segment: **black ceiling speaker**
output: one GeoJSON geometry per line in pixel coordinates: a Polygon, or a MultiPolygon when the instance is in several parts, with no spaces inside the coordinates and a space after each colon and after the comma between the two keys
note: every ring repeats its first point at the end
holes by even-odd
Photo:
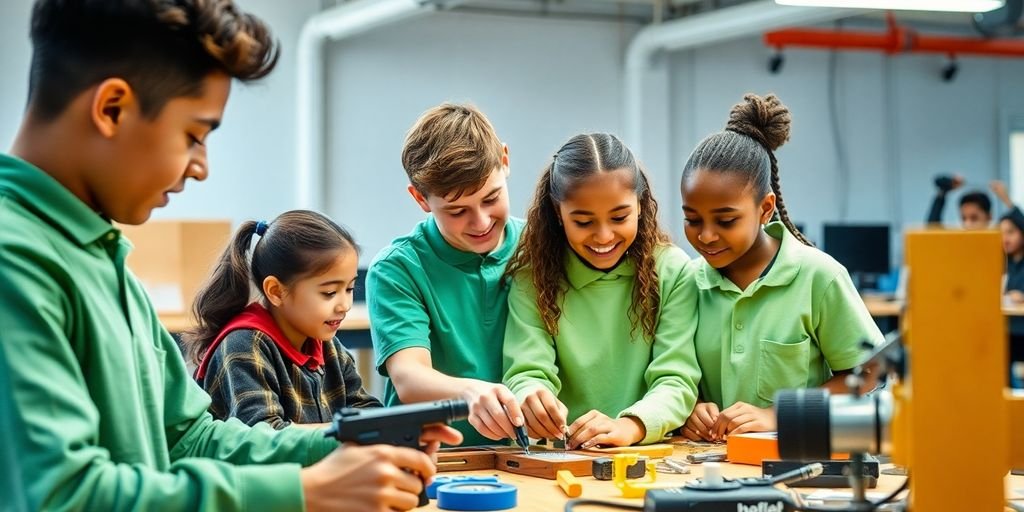
{"type": "Polygon", "coordinates": [[[1003,37],[1012,36],[1024,33],[1024,19],[1022,15],[1024,11],[1024,0],[1006,0],[1003,7],[987,12],[973,14],[973,24],[978,31],[987,37],[1003,37]]]}

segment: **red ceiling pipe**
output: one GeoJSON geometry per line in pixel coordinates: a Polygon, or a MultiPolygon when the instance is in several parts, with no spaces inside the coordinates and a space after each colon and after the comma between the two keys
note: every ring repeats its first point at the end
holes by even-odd
{"type": "Polygon", "coordinates": [[[1016,57],[1024,57],[1024,41],[1013,39],[982,39],[936,36],[919,36],[915,38],[912,51],[936,53],[971,54],[1016,57]]]}
{"type": "Polygon", "coordinates": [[[882,33],[835,30],[800,29],[787,29],[769,32],[764,35],[765,44],[780,50],[786,47],[802,47],[838,49],[883,51],[890,54],[909,52],[939,53],[949,55],[969,54],[997,56],[1024,57],[1024,40],[1012,39],[992,39],[923,35],[896,24],[890,15],[887,31],[882,33]]]}
{"type": "Polygon", "coordinates": [[[785,29],[766,33],[764,39],[766,45],[780,49],[787,47],[804,47],[833,49],[874,50],[896,53],[910,46],[906,40],[887,33],[880,34],[876,33],[806,29],[785,29]]]}

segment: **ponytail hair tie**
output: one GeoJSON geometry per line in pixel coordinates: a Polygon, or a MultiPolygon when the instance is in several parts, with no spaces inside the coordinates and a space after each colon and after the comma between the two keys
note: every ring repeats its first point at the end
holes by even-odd
{"type": "Polygon", "coordinates": [[[268,222],[262,220],[257,222],[255,230],[255,234],[261,237],[266,233],[268,226],[268,222]]]}

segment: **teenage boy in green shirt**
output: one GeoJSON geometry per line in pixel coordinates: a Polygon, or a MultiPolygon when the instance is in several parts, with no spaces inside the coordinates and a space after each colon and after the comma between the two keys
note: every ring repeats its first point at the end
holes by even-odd
{"type": "MultiPolygon", "coordinates": [[[[207,411],[211,399],[191,380],[173,340],[160,324],[149,299],[124,263],[131,246],[110,223],[142,224],[191,178],[201,182],[208,175],[205,141],[222,117],[232,78],[248,81],[263,77],[273,69],[279,52],[267,28],[259,19],[239,11],[230,0],[145,2],[105,0],[41,0],[34,6],[31,28],[33,52],[28,109],[9,155],[0,155],[0,365],[0,491],[5,506],[19,511],[60,508],[99,510],[199,510],[383,508],[413,509],[423,482],[435,472],[429,456],[415,450],[386,446],[337,448],[337,443],[314,430],[250,428],[237,421],[215,422],[207,411]],[[398,468],[419,472],[419,478],[398,468]]],[[[458,433],[440,426],[424,436],[429,441],[458,442],[458,433]]]]}
{"type": "Polygon", "coordinates": [[[513,426],[525,423],[514,395],[500,383],[508,288],[501,278],[521,234],[523,221],[509,217],[507,182],[509,171],[508,148],[500,142],[485,115],[472,106],[444,103],[425,112],[411,129],[404,144],[402,160],[410,182],[408,190],[421,209],[431,215],[379,253],[368,270],[367,295],[378,371],[389,379],[385,383],[386,405],[459,397],[470,403],[469,421],[454,424],[465,436],[465,444],[477,445],[515,436],[513,426]]]}

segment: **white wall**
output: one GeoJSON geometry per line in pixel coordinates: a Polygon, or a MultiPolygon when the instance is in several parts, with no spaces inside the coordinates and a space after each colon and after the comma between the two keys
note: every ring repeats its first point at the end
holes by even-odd
{"type": "MultiPolygon", "coordinates": [[[[169,207],[155,211],[154,218],[226,218],[238,222],[251,218],[270,218],[294,205],[294,144],[292,138],[294,130],[295,53],[298,34],[303,22],[319,9],[319,0],[238,0],[241,7],[268,21],[275,35],[283,43],[282,54],[276,70],[266,79],[251,85],[235,84],[226,111],[223,125],[209,140],[211,176],[203,183],[189,182],[186,193],[174,197],[169,207]]],[[[31,0],[1,0],[0,5],[0,69],[4,70],[0,83],[0,151],[8,150],[17,130],[26,99],[28,70],[31,51],[28,35],[31,0]]]]}
{"type": "MultiPolygon", "coordinates": [[[[676,182],[689,153],[702,137],[723,128],[730,107],[746,92],[776,92],[794,115],[791,139],[778,153],[784,199],[795,222],[805,222],[812,238],[820,240],[822,222],[891,222],[896,228],[923,224],[934,190],[932,179],[936,174],[958,172],[966,176],[967,188],[987,188],[990,180],[1008,178],[1004,135],[1010,114],[1024,115],[1024,101],[1017,86],[1024,77],[1024,60],[960,57],[960,72],[952,82],[942,82],[938,73],[944,63],[943,56],[918,54],[889,57],[873,52],[843,52],[837,58],[839,128],[850,171],[846,187],[842,185],[829,115],[828,51],[787,50],[782,73],[769,74],[766,63],[771,54],[758,37],[677,54],[672,57],[672,79],[674,96],[674,168],[676,182]],[[849,205],[847,217],[843,218],[840,205],[844,193],[849,205]]],[[[955,192],[947,206],[944,219],[951,224],[958,223],[955,192]]],[[[894,233],[894,264],[901,237],[894,233]]],[[[678,218],[673,230],[682,230],[678,218]]]]}
{"type": "Polygon", "coordinates": [[[2,0],[0,4],[0,71],[0,135],[0,151],[5,151],[9,149],[17,132],[19,120],[26,104],[28,87],[28,73],[31,51],[29,36],[29,23],[31,4],[30,0],[2,0]]]}
{"type": "Polygon", "coordinates": [[[538,176],[560,145],[577,133],[596,131],[621,132],[622,53],[636,26],[605,22],[556,20],[442,12],[396,24],[356,39],[332,45],[328,53],[328,212],[353,229],[364,249],[364,264],[395,237],[407,233],[424,215],[405,190],[409,182],[399,160],[405,133],[423,111],[443,101],[470,102],[478,106],[494,124],[499,136],[509,145],[512,171],[510,189],[513,215],[524,216],[538,176]]]}
{"type": "Polygon", "coordinates": [[[275,71],[262,81],[249,85],[235,84],[225,113],[223,126],[211,136],[209,143],[211,174],[205,182],[188,184],[186,192],[173,199],[170,206],[157,212],[154,218],[229,218],[237,223],[247,219],[269,219],[294,206],[295,182],[294,174],[295,151],[293,136],[295,129],[294,100],[296,84],[296,42],[303,22],[318,10],[320,0],[237,0],[242,7],[267,21],[282,44],[282,53],[275,71]]]}
{"type": "MultiPolygon", "coordinates": [[[[648,165],[667,226],[682,245],[677,179],[685,159],[700,138],[723,127],[729,107],[746,92],[777,92],[794,112],[792,140],[778,152],[784,194],[795,221],[806,223],[813,238],[820,238],[820,223],[840,220],[840,193],[848,196],[848,220],[921,224],[932,195],[931,177],[940,172],[961,171],[972,186],[983,187],[993,178],[1008,178],[1008,147],[1002,139],[1012,115],[1024,115],[1023,60],[963,57],[959,76],[950,84],[938,79],[942,57],[923,55],[886,57],[877,53],[848,52],[838,55],[840,129],[851,172],[846,186],[839,180],[828,107],[828,53],[808,50],[787,51],[783,72],[774,76],[765,69],[769,52],[758,37],[664,56],[645,86],[652,96],[644,100],[648,132],[641,157],[648,165]]],[[[407,232],[423,215],[407,196],[399,156],[405,132],[422,111],[444,100],[474,102],[486,112],[512,150],[512,212],[523,216],[539,172],[555,149],[571,135],[585,131],[622,132],[622,54],[637,25],[444,12],[410,20],[327,46],[328,213],[353,229],[364,250],[364,264],[391,239],[407,232]]],[[[302,22],[317,9],[318,1],[241,0],[242,6],[267,19],[285,47],[278,69],[262,84],[235,87],[223,126],[211,139],[212,175],[205,183],[191,185],[157,217],[269,218],[294,206],[294,163],[295,45],[302,22]]],[[[29,55],[27,31],[30,0],[3,0],[0,7],[0,149],[9,147],[24,105],[29,55]]],[[[956,223],[955,203],[947,207],[946,221],[956,223]]]]}
{"type": "MultiPolygon", "coordinates": [[[[771,53],[757,37],[660,57],[646,83],[645,122],[649,123],[641,158],[648,164],[666,227],[683,247],[678,180],[687,155],[701,138],[722,128],[730,107],[746,92],[776,92],[794,113],[792,140],[779,151],[784,196],[794,219],[805,224],[812,238],[820,240],[822,222],[888,222],[894,225],[894,264],[900,259],[901,227],[922,224],[933,193],[932,178],[937,173],[960,172],[972,188],[986,188],[990,179],[1008,179],[1007,147],[1002,140],[1011,114],[1024,115],[1024,99],[1012,84],[1024,83],[1024,60],[960,57],[960,74],[949,84],[938,77],[945,59],[937,55],[886,56],[872,52],[842,52],[836,57],[837,101],[840,136],[847,157],[847,181],[840,179],[829,110],[829,53],[810,50],[788,50],[782,74],[769,74],[766,62],[771,53]],[[661,110],[667,111],[668,123],[658,118],[661,110]],[[840,206],[843,198],[847,204],[845,217],[840,206]]],[[[512,193],[513,213],[525,213],[537,175],[552,153],[569,135],[583,131],[622,131],[621,56],[635,25],[441,13],[399,24],[332,47],[329,52],[329,213],[355,230],[369,257],[424,216],[404,192],[406,181],[399,160],[402,137],[419,113],[442,100],[473,101],[491,117],[501,137],[511,145],[513,166],[512,193]]],[[[949,224],[957,223],[954,194],[944,216],[949,224]]]]}

